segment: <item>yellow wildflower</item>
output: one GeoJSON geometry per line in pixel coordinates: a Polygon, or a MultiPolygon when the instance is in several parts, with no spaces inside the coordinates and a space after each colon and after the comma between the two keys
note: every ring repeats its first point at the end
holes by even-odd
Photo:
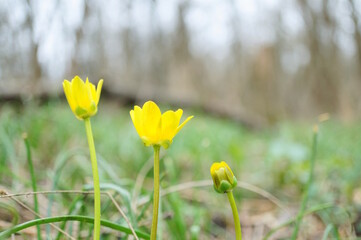
{"type": "Polygon", "coordinates": [[[75,76],[71,82],[64,80],[63,85],[64,90],[66,97],[71,109],[75,115],[79,120],[83,120],[92,116],[97,113],[97,108],[100,96],[103,83],[103,80],[98,81],[97,90],[94,85],[88,81],[88,77],[85,83],[79,76],[75,76]]]}
{"type": "Polygon", "coordinates": [[[214,185],[214,189],[219,193],[223,193],[231,191],[237,184],[237,180],[229,166],[223,161],[219,163],[217,162],[213,163],[210,169],[210,171],[213,181],[214,185]]]}
{"type": "Polygon", "coordinates": [[[166,150],[170,146],[174,137],[193,116],[188,117],[183,123],[179,125],[183,110],[179,109],[176,111],[169,110],[162,114],[158,106],[152,101],[147,101],[149,102],[144,103],[143,108],[136,106],[130,111],[130,115],[134,124],[135,128],[143,142],[146,146],[159,145],[163,146],[166,150]]]}

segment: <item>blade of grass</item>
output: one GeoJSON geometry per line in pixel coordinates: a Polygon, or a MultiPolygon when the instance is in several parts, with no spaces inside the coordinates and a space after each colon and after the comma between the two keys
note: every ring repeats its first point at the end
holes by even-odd
{"type": "MultiPolygon", "coordinates": [[[[75,211],[79,208],[78,203],[83,200],[84,196],[78,196],[78,197],[74,199],[74,200],[69,207],[68,214],[69,215],[74,214],[75,211]]],[[[64,232],[65,230],[65,229],[67,221],[63,221],[61,225],[60,226],[60,230],[61,228],[64,232]]],[[[63,234],[59,231],[55,239],[55,240],[59,240],[60,238],[63,234]]]]}
{"type": "MultiPolygon", "coordinates": [[[[80,222],[78,227],[77,234],[77,239],[82,239],[82,232],[86,231],[85,226],[89,225],[84,222],[80,222]]],[[[79,215],[85,216],[88,215],[87,209],[85,205],[85,203],[81,206],[78,216],[79,215]]],[[[89,228],[89,230],[93,231],[93,226],[92,224],[89,228]]],[[[84,201],[85,202],[85,198],[84,201]]]]}
{"type": "MultiPolygon", "coordinates": [[[[135,214],[138,206],[137,205],[137,203],[138,197],[140,193],[145,179],[147,174],[148,174],[153,167],[153,158],[149,158],[145,164],[143,166],[138,173],[133,189],[132,194],[132,209],[135,214]]],[[[150,201],[153,201],[153,196],[152,196],[148,198],[152,200],[150,201]]]]}
{"type": "MultiPolygon", "coordinates": [[[[32,159],[30,145],[28,139],[27,133],[23,133],[23,137],[26,149],[27,159],[29,167],[30,174],[31,176],[32,188],[35,193],[37,190],[37,186],[35,174],[32,159]]],[[[38,203],[37,195],[35,195],[33,196],[34,202],[34,211],[38,214],[39,214],[39,210],[38,203]]],[[[38,240],[40,240],[42,239],[41,234],[41,230],[39,225],[37,225],[37,236],[38,240]]],[[[34,217],[38,218],[37,216],[34,217]]]]}
{"type": "MultiPolygon", "coordinates": [[[[337,240],[341,239],[340,238],[338,231],[338,228],[334,221],[333,223],[332,220],[335,217],[331,216],[337,211],[331,211],[333,212],[332,215],[328,212],[324,211],[326,212],[322,212],[319,214],[318,215],[324,223],[326,226],[331,225],[332,227],[331,229],[335,239],[337,240]],[[331,219],[331,223],[330,221],[331,219]]],[[[342,207],[339,207],[339,209],[343,211],[349,218],[349,225],[353,225],[352,224],[351,216],[347,213],[349,212],[342,207]]]]}
{"type": "MultiPolygon", "coordinates": [[[[18,201],[15,197],[23,196],[27,196],[41,194],[60,194],[64,193],[73,194],[84,194],[85,197],[88,194],[94,194],[94,192],[92,191],[88,191],[68,190],[59,190],[55,191],[51,191],[33,192],[24,193],[12,194],[8,194],[8,193],[4,191],[0,192],[0,198],[11,198],[16,201],[18,201]]],[[[125,220],[127,223],[135,238],[136,239],[138,238],[137,237],[133,227],[132,226],[129,220],[116,201],[110,193],[102,191],[103,192],[99,192],[103,195],[104,194],[108,196],[110,198],[114,205],[125,220]]],[[[57,230],[64,231],[55,226],[54,226],[57,230]]],[[[27,210],[31,211],[33,210],[29,209],[27,210]]],[[[35,212],[32,213],[36,214],[35,212]]]]}
{"type": "Polygon", "coordinates": [[[169,195],[167,199],[163,199],[164,205],[173,212],[173,217],[169,220],[165,222],[167,223],[169,228],[174,235],[174,239],[186,239],[187,230],[186,227],[184,220],[185,219],[184,212],[182,209],[183,208],[182,203],[177,193],[174,193],[169,195]]]}
{"type": "Polygon", "coordinates": [[[327,240],[327,238],[329,234],[333,228],[333,225],[332,224],[328,224],[325,230],[323,235],[322,240],[327,240]]]}
{"type": "Polygon", "coordinates": [[[336,226],[335,225],[331,225],[333,226],[332,230],[334,235],[336,239],[336,240],[340,240],[340,238],[341,240],[340,235],[336,226]]]}
{"type": "MultiPolygon", "coordinates": [[[[55,165],[54,176],[51,178],[53,179],[51,191],[57,189],[59,180],[63,169],[68,161],[70,159],[74,156],[78,154],[84,154],[84,153],[77,149],[76,150],[72,150],[68,152],[62,153],[57,156],[55,160],[56,166],[55,165]]],[[[47,217],[50,217],[52,212],[52,206],[54,199],[54,195],[50,195],[48,199],[47,217]]],[[[51,231],[50,227],[48,224],[46,227],[46,233],[48,238],[50,237],[51,231]]]]}
{"type": "Polygon", "coordinates": [[[200,239],[201,227],[201,222],[200,224],[201,218],[203,218],[201,210],[196,210],[195,213],[195,218],[193,223],[190,229],[191,240],[196,240],[200,239]]]}
{"type": "MultiPolygon", "coordinates": [[[[265,237],[264,236],[263,240],[267,240],[268,239],[276,232],[280,229],[289,225],[293,223],[298,220],[299,217],[298,216],[276,227],[269,231],[265,237]]],[[[331,203],[328,203],[324,204],[318,205],[308,210],[309,211],[304,211],[302,217],[313,213],[319,211],[329,208],[336,207],[331,203]]]]}
{"type": "Polygon", "coordinates": [[[129,220],[125,214],[121,209],[119,205],[118,205],[116,201],[113,197],[108,191],[107,194],[110,199],[111,199],[114,205],[120,213],[127,223],[134,236],[136,240],[138,240],[138,237],[135,232],[129,220]]]}
{"type": "MultiPolygon", "coordinates": [[[[109,183],[101,183],[100,186],[100,188],[102,191],[107,190],[112,190],[118,193],[122,198],[129,213],[130,217],[130,221],[132,225],[136,227],[137,226],[136,223],[135,217],[132,210],[131,209],[131,200],[130,193],[125,189],[115,184],[109,183]]],[[[86,185],[82,188],[85,190],[91,190],[93,189],[93,185],[86,185]]]]}
{"type": "Polygon", "coordinates": [[[145,203],[140,212],[137,218],[137,221],[139,221],[143,218],[146,211],[150,206],[153,200],[153,194],[151,191],[148,196],[149,197],[149,201],[145,203]]]}
{"type": "MultiPolygon", "coordinates": [[[[184,211],[183,212],[184,207],[183,202],[180,197],[178,193],[173,193],[168,196],[167,201],[163,198],[164,205],[168,207],[174,214],[174,216],[168,221],[167,222],[169,228],[173,234],[175,239],[186,239],[186,235],[187,231],[186,227],[184,211]]],[[[166,174],[169,175],[170,180],[172,184],[176,184],[177,182],[177,175],[178,171],[176,170],[179,169],[175,166],[174,161],[162,161],[162,166],[163,164],[166,171],[166,174]]],[[[160,194],[162,195],[163,190],[160,194]]]]}
{"type": "Polygon", "coordinates": [[[14,225],[18,224],[19,219],[20,217],[18,212],[17,209],[12,206],[11,205],[0,202],[0,208],[1,208],[5,209],[11,213],[13,217],[12,220],[12,224],[14,225]]]}
{"type": "MultiPolygon", "coordinates": [[[[1,192],[6,196],[8,196],[20,206],[25,209],[32,213],[33,214],[37,217],[39,218],[43,218],[42,216],[37,213],[31,208],[26,205],[26,204],[14,197],[13,197],[9,194],[5,192],[1,192]]],[[[68,239],[76,240],[73,238],[65,232],[64,232],[58,227],[52,223],[49,223],[49,225],[50,225],[57,230],[63,232],[63,234],[67,236],[68,239]]]]}
{"type": "MultiPolygon", "coordinates": [[[[122,196],[125,200],[126,206],[128,209],[131,218],[135,218],[131,210],[130,200],[130,196],[129,192],[125,189],[121,188],[121,187],[111,183],[104,183],[99,185],[101,190],[108,189],[114,190],[117,193],[122,196]]],[[[137,237],[133,230],[132,224],[122,210],[113,197],[109,192],[105,191],[101,191],[101,194],[105,194],[110,198],[114,205],[121,214],[133,232],[132,232],[136,239],[137,239],[137,237]]],[[[88,184],[83,186],[84,191],[85,190],[91,190],[93,189],[93,185],[88,184]]]]}
{"type": "Polygon", "coordinates": [[[314,132],[313,136],[312,147],[312,151],[310,161],[310,167],[309,178],[307,183],[302,201],[300,210],[297,217],[296,225],[293,232],[291,239],[296,240],[302,220],[310,194],[310,190],[313,180],[315,162],[317,150],[317,145],[318,127],[316,124],[313,131],[314,132]]]}
{"type": "MultiPolygon", "coordinates": [[[[74,215],[70,215],[66,216],[61,216],[46,218],[37,219],[33,220],[23,223],[19,224],[0,233],[0,239],[5,239],[13,234],[30,227],[50,223],[66,221],[74,221],[85,222],[91,224],[95,223],[94,222],[94,218],[93,217],[74,215]]],[[[101,225],[127,234],[131,234],[132,233],[131,229],[107,220],[101,220],[101,225]]],[[[150,237],[149,235],[143,232],[136,230],[135,231],[138,237],[145,239],[149,239],[150,237]]]]}
{"type": "Polygon", "coordinates": [[[10,170],[11,169],[13,170],[9,172],[7,168],[0,168],[1,170],[2,176],[6,174],[11,175],[12,178],[17,177],[14,179],[19,180],[19,177],[13,172],[19,170],[18,164],[19,164],[16,158],[15,150],[10,137],[6,132],[6,131],[3,126],[0,129],[0,141],[1,139],[0,146],[1,144],[3,148],[2,150],[2,154],[4,154],[4,166],[8,165],[10,170]]]}
{"type": "Polygon", "coordinates": [[[100,169],[102,169],[103,173],[107,174],[111,181],[117,184],[118,185],[124,186],[125,185],[129,185],[133,183],[133,180],[129,179],[120,179],[117,174],[112,167],[112,165],[107,162],[102,155],[97,153],[98,160],[100,169]]]}

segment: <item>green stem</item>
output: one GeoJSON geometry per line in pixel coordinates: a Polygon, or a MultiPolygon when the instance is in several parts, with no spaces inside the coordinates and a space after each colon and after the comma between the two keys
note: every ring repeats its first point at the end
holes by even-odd
{"type": "MultiPolygon", "coordinates": [[[[23,137],[26,148],[27,158],[28,163],[31,176],[32,188],[34,192],[37,192],[37,186],[34,169],[31,155],[31,151],[30,146],[27,135],[28,134],[24,133],[23,137]]],[[[38,218],[39,212],[37,195],[35,193],[33,197],[34,199],[34,210],[37,214],[38,215],[34,217],[37,218],[38,218]]],[[[40,240],[42,239],[41,235],[41,231],[40,226],[37,226],[37,236],[38,240],[40,240]]]]}
{"type": "Polygon", "coordinates": [[[158,219],[159,203],[159,158],[160,146],[158,145],[154,145],[154,188],[153,207],[153,216],[152,221],[151,236],[151,240],[156,240],[157,230],[158,219]]]}
{"type": "Polygon", "coordinates": [[[95,148],[94,143],[91,126],[90,118],[85,118],[87,119],[84,119],[89,148],[93,175],[94,193],[94,239],[99,239],[100,237],[100,219],[101,215],[100,200],[100,190],[99,179],[95,148]]]}
{"type": "Polygon", "coordinates": [[[294,240],[297,238],[299,230],[306,207],[310,193],[310,188],[312,184],[313,180],[314,171],[315,161],[317,150],[317,140],[318,128],[319,127],[315,126],[312,145],[312,150],[310,162],[310,168],[309,177],[304,194],[302,201],[300,210],[298,214],[295,228],[292,235],[291,239],[294,240]]]}
{"type": "MultiPolygon", "coordinates": [[[[65,216],[61,216],[45,218],[33,220],[23,223],[20,224],[10,228],[2,232],[0,232],[0,239],[5,239],[11,236],[11,235],[20,231],[36,225],[40,225],[50,223],[68,221],[77,221],[83,223],[94,223],[94,218],[85,216],[75,215],[69,215],[65,216]]],[[[132,234],[132,230],[128,228],[118,224],[105,220],[101,220],[100,222],[102,226],[106,227],[123,232],[127,234],[132,234]]],[[[145,239],[149,239],[149,235],[140,231],[136,230],[135,229],[135,233],[136,233],[138,237],[145,239]]]]}
{"type": "Polygon", "coordinates": [[[237,208],[233,195],[232,191],[228,191],[227,194],[232,210],[234,222],[236,235],[236,240],[242,240],[241,227],[238,212],[237,208]]]}

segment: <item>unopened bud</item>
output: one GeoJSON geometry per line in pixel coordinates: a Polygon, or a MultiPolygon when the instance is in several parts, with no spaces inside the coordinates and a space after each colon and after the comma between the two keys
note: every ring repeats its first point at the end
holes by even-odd
{"type": "Polygon", "coordinates": [[[210,171],[213,181],[214,185],[214,189],[219,193],[225,193],[231,191],[237,184],[237,180],[229,166],[223,161],[219,163],[217,162],[212,164],[210,171]]]}

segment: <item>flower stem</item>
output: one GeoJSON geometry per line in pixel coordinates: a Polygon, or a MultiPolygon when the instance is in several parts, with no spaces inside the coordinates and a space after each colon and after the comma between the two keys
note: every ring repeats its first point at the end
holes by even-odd
{"type": "Polygon", "coordinates": [[[99,239],[100,237],[100,217],[101,213],[100,202],[100,190],[99,179],[95,148],[92,131],[91,126],[90,118],[85,118],[87,119],[84,119],[86,131],[88,142],[90,153],[91,162],[93,175],[94,195],[94,239],[99,239]]]}
{"type": "Polygon", "coordinates": [[[153,216],[152,220],[151,237],[150,239],[152,240],[156,240],[157,231],[159,202],[159,158],[160,146],[158,145],[154,145],[154,188],[153,207],[153,216]]]}
{"type": "Polygon", "coordinates": [[[228,191],[227,194],[232,210],[234,221],[236,236],[236,240],[242,240],[241,227],[238,213],[236,204],[233,196],[233,192],[232,191],[228,191]]]}

